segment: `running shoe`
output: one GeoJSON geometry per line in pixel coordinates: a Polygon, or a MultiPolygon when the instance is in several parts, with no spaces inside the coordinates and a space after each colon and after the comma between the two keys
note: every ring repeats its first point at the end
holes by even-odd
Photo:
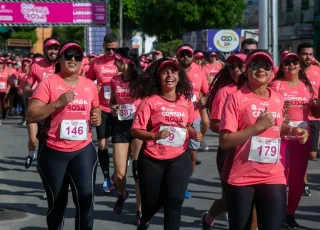
{"type": "Polygon", "coordinates": [[[101,191],[102,189],[102,192],[109,193],[115,188],[113,184],[110,180],[111,179],[106,178],[103,183],[102,187],[101,191]]]}
{"type": "Polygon", "coordinates": [[[35,158],[35,152],[31,152],[31,154],[34,154],[32,156],[28,155],[25,162],[25,168],[28,169],[32,166],[32,163],[35,158]]]}
{"type": "Polygon", "coordinates": [[[286,216],[285,227],[287,227],[288,229],[292,229],[296,230],[301,228],[300,227],[299,224],[295,221],[295,217],[292,215],[288,215],[286,216]]]}
{"type": "Polygon", "coordinates": [[[22,121],[21,124],[22,126],[26,126],[27,122],[26,124],[26,121],[22,121]]]}
{"type": "Polygon", "coordinates": [[[122,212],[124,205],[125,202],[129,196],[129,194],[127,190],[126,192],[126,197],[123,197],[119,192],[118,197],[116,203],[114,205],[113,209],[116,214],[120,214],[122,212]]]}
{"type": "Polygon", "coordinates": [[[46,191],[42,196],[43,201],[44,200],[47,200],[47,196],[46,191]]]}
{"type": "Polygon", "coordinates": [[[304,184],[304,189],[302,195],[305,196],[311,196],[311,192],[309,188],[309,185],[308,184],[304,184]]]}
{"type": "Polygon", "coordinates": [[[185,199],[190,199],[191,197],[191,195],[188,191],[187,189],[185,192],[185,199]]]}
{"type": "Polygon", "coordinates": [[[150,222],[144,223],[146,222],[141,221],[140,225],[138,226],[137,230],[147,230],[149,228],[150,222]]]}
{"type": "Polygon", "coordinates": [[[196,165],[200,165],[202,162],[200,160],[196,159],[196,165]]]}
{"type": "Polygon", "coordinates": [[[136,216],[136,225],[139,226],[141,222],[140,219],[141,221],[142,213],[139,211],[137,211],[136,216]]]}
{"type": "Polygon", "coordinates": [[[201,229],[204,230],[208,230],[212,229],[213,225],[213,224],[211,225],[206,223],[205,218],[208,213],[209,212],[204,212],[202,215],[201,221],[202,219],[201,224],[202,222],[201,227],[201,229]]]}

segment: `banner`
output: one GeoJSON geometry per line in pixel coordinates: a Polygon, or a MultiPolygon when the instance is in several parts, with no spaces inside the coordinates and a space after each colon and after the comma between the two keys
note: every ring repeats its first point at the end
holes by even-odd
{"type": "Polygon", "coordinates": [[[208,30],[208,51],[219,52],[231,52],[238,51],[240,50],[240,46],[241,30],[208,30]]]}
{"type": "Polygon", "coordinates": [[[88,2],[76,3],[45,3],[41,2],[37,3],[30,3],[2,2],[0,5],[0,24],[23,24],[21,25],[29,24],[52,24],[56,23],[63,24],[106,24],[106,4],[103,2],[92,3],[88,2]]]}

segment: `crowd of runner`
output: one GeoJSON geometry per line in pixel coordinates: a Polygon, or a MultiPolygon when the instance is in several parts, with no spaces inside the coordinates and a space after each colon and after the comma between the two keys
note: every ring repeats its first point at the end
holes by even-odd
{"type": "Polygon", "coordinates": [[[163,207],[164,213],[164,230],[175,230],[180,228],[183,200],[192,196],[187,189],[192,174],[201,162],[197,160],[198,149],[210,150],[203,139],[208,129],[220,135],[216,161],[222,185],[222,197],[214,202],[209,210],[201,218],[201,229],[214,229],[215,219],[222,214],[226,216],[231,230],[255,229],[266,230],[281,230],[284,225],[289,229],[300,229],[294,215],[302,195],[311,196],[306,175],[308,160],[317,157],[320,125],[319,117],[314,113],[319,103],[320,69],[319,64],[314,58],[312,44],[304,43],[299,45],[297,52],[281,51],[280,66],[275,66],[272,57],[267,51],[258,49],[258,43],[252,39],[245,39],[241,44],[241,51],[230,55],[224,62],[216,52],[205,53],[185,44],[177,47],[176,56],[166,57],[158,50],[141,55],[127,47],[119,47],[118,38],[113,34],[106,34],[103,45],[104,54],[91,54],[86,57],[81,46],[73,41],[62,43],[53,38],[46,39],[43,44],[43,55],[31,55],[14,63],[11,56],[0,57],[0,93],[2,120],[8,115],[21,113],[22,119],[21,125],[27,125],[29,134],[28,153],[25,164],[26,169],[31,168],[33,160],[37,157],[37,168],[43,184],[48,202],[47,224],[49,229],[63,229],[64,213],[68,200],[68,190],[71,186],[76,210],[76,229],[93,229],[94,188],[98,161],[104,177],[101,183],[101,192],[108,193],[117,188],[118,196],[113,208],[115,213],[120,214],[130,194],[126,188],[127,162],[132,157],[132,172],[136,185],[136,222],[139,230],[148,229],[153,216],[163,207]],[[114,171],[110,174],[109,143],[111,136],[114,171]],[[98,152],[92,142],[92,126],[97,132],[98,152]]]}

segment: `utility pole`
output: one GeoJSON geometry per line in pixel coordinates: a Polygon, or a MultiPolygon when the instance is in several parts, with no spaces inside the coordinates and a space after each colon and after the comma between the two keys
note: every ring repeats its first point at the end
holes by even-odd
{"type": "Polygon", "coordinates": [[[272,44],[273,58],[275,65],[278,65],[279,63],[279,54],[278,37],[278,0],[272,0],[272,44]]]}
{"type": "Polygon", "coordinates": [[[268,0],[259,0],[259,48],[262,49],[266,49],[266,51],[269,47],[268,46],[269,42],[268,41],[268,18],[268,0]]]}
{"type": "Polygon", "coordinates": [[[124,46],[123,45],[123,5],[122,0],[119,0],[119,25],[120,41],[120,47],[124,46]]]}

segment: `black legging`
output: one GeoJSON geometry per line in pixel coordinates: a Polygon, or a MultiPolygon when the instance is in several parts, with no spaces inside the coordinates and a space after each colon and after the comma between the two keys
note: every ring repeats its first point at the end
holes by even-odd
{"type": "Polygon", "coordinates": [[[252,206],[255,204],[257,214],[258,226],[258,230],[281,230],[284,224],[286,213],[286,186],[279,184],[260,184],[249,186],[235,186],[224,183],[224,191],[226,199],[229,222],[229,230],[250,230],[252,206]]]}
{"type": "Polygon", "coordinates": [[[164,209],[164,230],[178,230],[180,227],[182,205],[184,200],[184,195],[190,179],[192,171],[192,164],[190,152],[185,152],[176,158],[168,160],[159,160],[148,157],[141,152],[139,156],[138,165],[139,184],[140,186],[142,206],[142,221],[146,223],[150,221],[153,216],[163,207],[164,209]]]}
{"type": "Polygon", "coordinates": [[[40,148],[38,159],[38,170],[42,180],[48,199],[47,225],[49,230],[63,229],[64,214],[68,201],[68,188],[70,183],[73,195],[73,200],[76,207],[75,229],[85,230],[89,230],[93,229],[93,213],[94,189],[96,173],[97,159],[97,154],[94,145],[91,143],[82,149],[74,152],[66,153],[53,150],[44,145],[40,148]]]}

